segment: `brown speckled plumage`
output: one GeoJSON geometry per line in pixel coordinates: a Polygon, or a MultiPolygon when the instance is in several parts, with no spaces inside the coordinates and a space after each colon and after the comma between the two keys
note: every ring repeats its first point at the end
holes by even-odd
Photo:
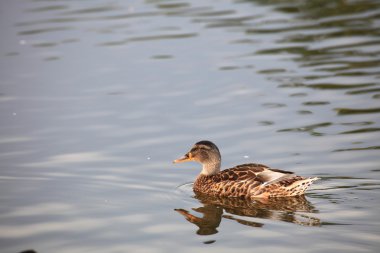
{"type": "Polygon", "coordinates": [[[195,181],[193,188],[195,192],[199,192],[214,196],[229,197],[235,197],[244,199],[260,197],[270,197],[293,196],[302,195],[307,188],[315,179],[297,176],[290,172],[278,170],[273,170],[264,165],[258,164],[243,164],[230,169],[224,170],[214,175],[210,175],[208,176],[200,174],[195,181]],[[267,183],[260,178],[260,174],[264,172],[271,173],[272,171],[286,174],[292,177],[285,177],[276,182],[271,183],[267,183]]]}
{"type": "Polygon", "coordinates": [[[232,168],[220,171],[220,165],[221,161],[219,151],[214,143],[207,141],[202,141],[195,144],[191,151],[182,158],[174,162],[193,161],[197,161],[203,164],[203,168],[202,172],[195,181],[193,188],[196,193],[201,193],[213,196],[230,197],[245,199],[296,196],[303,195],[306,190],[313,182],[320,178],[305,178],[294,174],[293,172],[275,169],[272,169],[265,165],[252,163],[239,165],[232,168]]]}

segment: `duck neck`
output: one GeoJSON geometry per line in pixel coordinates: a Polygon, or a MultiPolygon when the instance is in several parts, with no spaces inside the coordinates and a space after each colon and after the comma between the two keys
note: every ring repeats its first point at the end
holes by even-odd
{"type": "Polygon", "coordinates": [[[203,168],[202,169],[201,174],[207,176],[214,175],[220,172],[221,162],[222,161],[218,160],[216,161],[211,163],[203,164],[203,168]]]}

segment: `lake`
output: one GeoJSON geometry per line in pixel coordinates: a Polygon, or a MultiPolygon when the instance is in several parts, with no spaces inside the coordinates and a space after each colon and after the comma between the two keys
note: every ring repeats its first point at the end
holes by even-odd
{"type": "Polygon", "coordinates": [[[2,33],[0,47],[0,251],[17,253],[23,251],[68,253],[83,252],[208,252],[378,252],[380,245],[380,54],[380,1],[296,0],[211,0],[199,1],[179,0],[161,1],[157,0],[135,1],[3,0],[0,4],[0,25],[2,33]],[[221,150],[224,168],[248,162],[262,163],[272,167],[295,172],[299,175],[320,177],[304,197],[265,201],[245,201],[197,196],[192,191],[192,183],[202,167],[195,163],[173,165],[172,161],[187,152],[194,143],[204,139],[214,141],[221,150]]]}

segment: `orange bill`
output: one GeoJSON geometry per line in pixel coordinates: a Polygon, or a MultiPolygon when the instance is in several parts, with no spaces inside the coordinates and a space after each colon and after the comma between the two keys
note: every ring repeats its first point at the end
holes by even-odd
{"type": "Polygon", "coordinates": [[[190,152],[186,154],[182,157],[173,161],[173,163],[179,163],[191,161],[194,159],[192,159],[192,155],[190,152]]]}

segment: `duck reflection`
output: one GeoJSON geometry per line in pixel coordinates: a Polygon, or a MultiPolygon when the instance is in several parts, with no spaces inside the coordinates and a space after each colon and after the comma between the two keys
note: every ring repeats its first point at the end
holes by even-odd
{"type": "Polygon", "coordinates": [[[312,213],[316,213],[318,212],[312,204],[303,196],[288,198],[271,199],[251,201],[233,198],[224,198],[204,195],[198,193],[194,196],[203,206],[196,208],[192,208],[193,211],[202,215],[202,217],[199,217],[190,213],[190,211],[183,209],[176,209],[174,210],[184,216],[189,222],[194,224],[199,228],[196,233],[199,235],[211,235],[218,232],[217,228],[218,228],[223,218],[226,219],[233,220],[243,225],[254,227],[260,227],[264,226],[264,223],[257,222],[246,219],[243,217],[250,217],[282,221],[288,222],[305,226],[320,226],[321,223],[319,219],[311,216],[312,213]]]}

